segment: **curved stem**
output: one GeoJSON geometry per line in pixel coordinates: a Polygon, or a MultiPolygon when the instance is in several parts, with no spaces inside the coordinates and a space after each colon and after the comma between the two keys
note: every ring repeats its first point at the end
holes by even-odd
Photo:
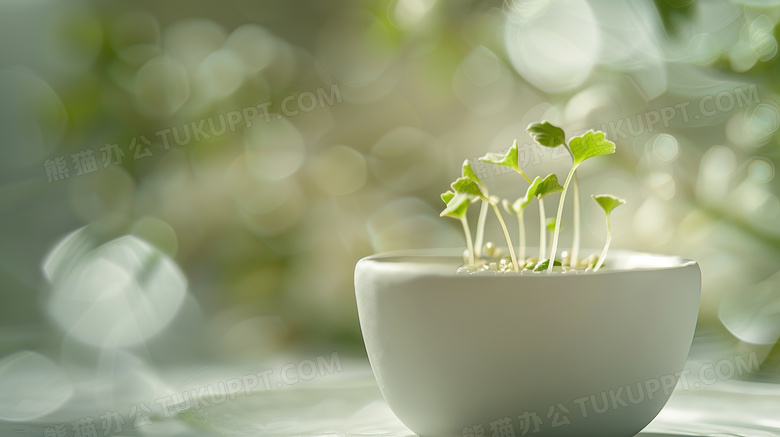
{"type": "Polygon", "coordinates": [[[554,264],[554,260],[557,250],[558,241],[560,230],[564,202],[568,187],[575,172],[578,165],[574,165],[570,171],[563,186],[563,190],[561,193],[558,207],[552,246],[551,251],[551,261],[547,270],[547,274],[552,274],[554,264]]]}
{"type": "Polygon", "coordinates": [[[519,269],[513,245],[510,238],[506,225],[501,214],[499,210],[495,204],[491,203],[491,205],[498,219],[506,239],[507,245],[514,268],[515,272],[519,271],[519,269]]]}
{"type": "Polygon", "coordinates": [[[468,225],[468,221],[465,215],[462,216],[461,221],[463,226],[466,239],[467,248],[469,256],[469,265],[474,267],[475,263],[475,256],[471,233],[468,225]]]}
{"type": "Polygon", "coordinates": [[[607,236],[606,242],[602,252],[595,267],[594,268],[594,272],[599,270],[603,264],[611,241],[611,237],[610,220],[609,214],[606,214],[607,236]]]}
{"type": "Polygon", "coordinates": [[[539,197],[538,201],[539,205],[540,225],[540,238],[539,257],[538,262],[542,262],[546,257],[546,217],[543,199],[539,197]]]}
{"type": "Polygon", "coordinates": [[[573,224],[574,228],[573,233],[573,238],[570,256],[570,266],[574,267],[577,263],[580,245],[580,231],[581,227],[580,222],[580,199],[578,179],[575,175],[573,179],[573,224]]]}
{"type": "Polygon", "coordinates": [[[477,226],[476,239],[474,244],[476,251],[476,257],[482,257],[482,250],[483,246],[484,232],[486,217],[488,209],[488,202],[483,200],[482,203],[478,220],[477,226]]]}
{"type": "Polygon", "coordinates": [[[519,252],[518,259],[522,259],[525,264],[526,256],[526,238],[524,226],[523,211],[521,210],[517,215],[518,222],[519,226],[519,252]]]}
{"type": "Polygon", "coordinates": [[[528,176],[521,170],[517,169],[518,173],[522,175],[529,184],[532,184],[532,182],[528,176]]]}

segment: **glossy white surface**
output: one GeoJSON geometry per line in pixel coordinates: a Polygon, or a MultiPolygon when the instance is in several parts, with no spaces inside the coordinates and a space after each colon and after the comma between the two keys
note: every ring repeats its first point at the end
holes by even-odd
{"type": "MultiPolygon", "coordinates": [[[[109,435],[143,435],[147,437],[178,436],[186,437],[235,436],[376,436],[391,437],[414,436],[395,416],[382,397],[368,363],[362,359],[350,359],[344,354],[341,371],[296,384],[268,390],[257,389],[247,394],[242,391],[234,398],[181,412],[173,416],[165,415],[158,404],[146,398],[126,397],[119,402],[125,407],[118,410],[124,421],[123,431],[109,435]],[[130,406],[144,401],[153,411],[147,423],[134,423],[130,406]]],[[[637,436],[641,437],[724,436],[742,436],[749,437],[780,436],[780,424],[777,419],[777,407],[780,403],[780,384],[744,381],[739,379],[719,380],[696,387],[697,378],[710,372],[700,372],[702,362],[734,361],[736,350],[722,345],[691,353],[699,355],[686,363],[687,386],[681,380],[662,412],[637,436]]],[[[99,436],[103,431],[100,417],[112,409],[95,396],[82,396],[71,399],[58,411],[34,421],[18,422],[0,422],[0,435],[21,435],[44,436],[48,430],[64,424],[67,436],[73,436],[71,422],[93,417],[99,436]]],[[[184,368],[172,369],[162,377],[168,384],[161,397],[200,387],[208,387],[260,369],[269,369],[279,372],[285,363],[295,363],[312,355],[279,356],[273,361],[259,363],[251,368],[184,368]]],[[[512,420],[514,436],[523,436],[516,415],[512,420]]],[[[491,423],[484,423],[484,436],[492,436],[491,423]]],[[[95,385],[77,387],[81,394],[95,385]]],[[[29,369],[30,378],[42,369],[29,369]]],[[[549,420],[544,416],[542,426],[549,426],[549,420]]],[[[709,340],[696,337],[695,344],[709,340]]]]}
{"type": "Polygon", "coordinates": [[[622,252],[610,253],[614,270],[585,275],[465,275],[454,273],[459,258],[431,250],[418,257],[400,253],[370,257],[357,263],[355,278],[357,302],[364,340],[376,379],[387,403],[404,424],[420,435],[460,435],[505,418],[525,417],[539,435],[556,436],[572,435],[631,436],[650,422],[665,404],[683,368],[694,331],[699,303],[701,279],[698,264],[672,257],[622,252]],[[534,426],[541,420],[546,426],[534,426]]]}

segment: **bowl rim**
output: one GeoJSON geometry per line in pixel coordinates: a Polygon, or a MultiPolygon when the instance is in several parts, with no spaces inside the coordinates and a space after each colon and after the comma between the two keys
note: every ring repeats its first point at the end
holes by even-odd
{"type": "MultiPolygon", "coordinates": [[[[496,274],[488,274],[468,275],[458,272],[454,269],[448,272],[443,269],[424,269],[425,273],[437,276],[446,277],[471,278],[510,277],[535,278],[574,278],[587,276],[589,277],[636,272],[666,271],[689,268],[698,266],[697,261],[674,255],[669,255],[621,249],[612,249],[607,256],[638,257],[665,263],[661,265],[651,265],[640,267],[601,270],[597,272],[590,272],[585,275],[571,275],[560,273],[549,275],[543,273],[535,274],[522,274],[511,272],[496,274]]],[[[428,248],[395,250],[377,253],[360,259],[356,265],[367,263],[385,264],[384,261],[394,261],[398,264],[412,264],[425,265],[422,263],[416,263],[412,260],[404,261],[393,259],[408,258],[451,258],[459,260],[464,248],[448,247],[446,248],[428,248]]],[[[580,249],[585,253],[592,249],[580,249]]]]}

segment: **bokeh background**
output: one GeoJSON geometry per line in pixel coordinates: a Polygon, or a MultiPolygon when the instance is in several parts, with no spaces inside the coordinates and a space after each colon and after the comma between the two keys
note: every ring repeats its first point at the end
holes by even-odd
{"type": "MultiPolygon", "coordinates": [[[[729,348],[759,352],[764,379],[778,373],[780,322],[780,187],[774,167],[780,156],[780,62],[777,57],[780,2],[773,0],[546,1],[392,0],[368,1],[85,1],[13,0],[0,3],[0,358],[0,373],[12,380],[20,352],[29,366],[115,376],[116,385],[135,386],[139,380],[116,375],[149,375],[160,369],[191,363],[251,363],[291,349],[333,351],[364,357],[352,286],[353,264],[363,256],[386,250],[463,245],[458,222],[440,217],[440,194],[459,173],[461,161],[508,148],[516,138],[521,145],[521,163],[530,175],[565,174],[570,161],[532,145],[524,127],[543,118],[563,127],[570,136],[591,128],[603,130],[617,145],[617,154],[585,163],[579,173],[583,194],[609,192],[629,201],[613,214],[614,247],[679,255],[699,261],[704,275],[699,333],[729,348]]],[[[600,248],[605,235],[600,211],[584,197],[583,247],[600,248]]],[[[498,194],[514,200],[525,188],[517,176],[480,167],[482,178],[498,194]]],[[[501,239],[494,223],[488,224],[488,239],[501,239]]],[[[536,225],[528,224],[529,241],[535,241],[536,225]]]]}

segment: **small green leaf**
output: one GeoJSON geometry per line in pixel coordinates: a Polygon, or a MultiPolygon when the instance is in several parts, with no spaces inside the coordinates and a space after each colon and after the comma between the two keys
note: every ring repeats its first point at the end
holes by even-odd
{"type": "MultiPolygon", "coordinates": [[[[549,266],[550,259],[545,259],[537,264],[534,268],[533,270],[536,271],[541,271],[546,270],[549,266]]],[[[556,259],[553,265],[556,266],[562,266],[562,262],[556,259]]]]}
{"type": "Polygon", "coordinates": [[[509,167],[521,173],[521,170],[518,165],[518,144],[516,139],[513,144],[505,154],[489,152],[479,160],[491,164],[509,167]]]}
{"type": "Polygon", "coordinates": [[[547,195],[562,191],[564,187],[559,184],[557,176],[554,174],[549,174],[541,181],[536,189],[535,195],[539,198],[543,198],[547,195]]]}
{"type": "Polygon", "coordinates": [[[554,231],[556,223],[556,219],[554,218],[549,218],[547,219],[546,220],[546,225],[545,225],[547,230],[552,232],[553,231],[554,231]]]}
{"type": "Polygon", "coordinates": [[[485,187],[481,181],[473,170],[468,159],[465,159],[462,165],[462,176],[472,180],[473,181],[482,188],[485,187]]]}
{"type": "Polygon", "coordinates": [[[537,176],[532,182],[528,188],[525,196],[523,202],[525,208],[530,202],[536,195],[538,188],[542,181],[542,178],[537,176]]]}
{"type": "Polygon", "coordinates": [[[445,192],[440,195],[442,200],[445,204],[449,203],[449,202],[455,195],[455,193],[451,191],[446,191],[448,192],[445,192]]]}
{"type": "Polygon", "coordinates": [[[552,148],[557,147],[565,143],[565,138],[564,131],[560,128],[551,124],[545,120],[541,122],[531,123],[527,128],[528,131],[537,143],[545,147],[550,147],[552,148]]]}
{"type": "Polygon", "coordinates": [[[480,198],[486,201],[488,200],[483,193],[479,185],[471,179],[466,177],[459,178],[451,184],[452,189],[457,193],[461,193],[480,198]]]}
{"type": "MultiPolygon", "coordinates": [[[[458,219],[460,219],[465,216],[469,205],[473,199],[469,195],[462,193],[458,193],[446,197],[450,197],[446,207],[439,215],[443,217],[446,216],[458,219]]],[[[441,198],[445,198],[443,194],[441,198]]]]}
{"type": "Polygon", "coordinates": [[[605,139],[605,134],[600,131],[595,132],[590,130],[581,136],[572,138],[569,142],[569,147],[574,158],[574,166],[578,165],[587,159],[597,156],[611,154],[615,152],[615,143],[605,139]]]}
{"type": "Polygon", "coordinates": [[[600,195],[590,195],[604,210],[606,214],[610,214],[613,209],[622,204],[626,204],[626,200],[607,194],[600,195]]]}

